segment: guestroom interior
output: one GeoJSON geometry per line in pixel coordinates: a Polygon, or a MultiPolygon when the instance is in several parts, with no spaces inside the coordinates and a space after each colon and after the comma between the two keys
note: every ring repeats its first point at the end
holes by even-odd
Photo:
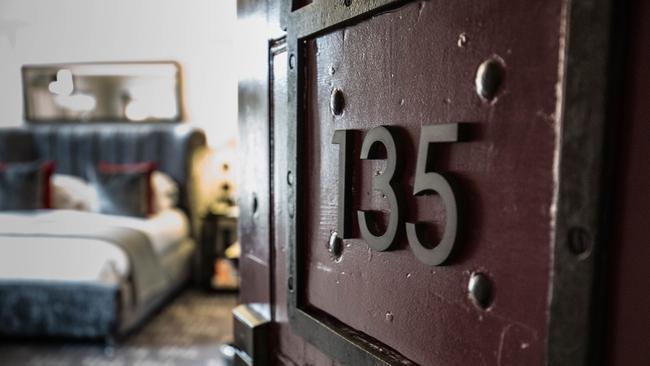
{"type": "Polygon", "coordinates": [[[0,365],[386,366],[391,365],[567,366],[650,366],[650,193],[650,102],[650,0],[0,0],[0,365]]]}
{"type": "Polygon", "coordinates": [[[236,0],[162,0],[89,2],[74,0],[1,0],[0,5],[0,249],[0,365],[229,365],[233,356],[233,315],[239,286],[237,226],[238,218],[237,194],[238,148],[237,121],[237,62],[235,33],[236,0]]]}

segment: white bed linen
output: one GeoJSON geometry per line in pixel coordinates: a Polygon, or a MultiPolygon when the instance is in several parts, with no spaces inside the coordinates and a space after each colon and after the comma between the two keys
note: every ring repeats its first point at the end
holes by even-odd
{"type": "MultiPolygon", "coordinates": [[[[129,273],[129,263],[127,255],[119,246],[107,241],[85,238],[73,238],[30,236],[0,236],[0,280],[33,280],[98,281],[109,284],[117,283],[129,273]]],[[[179,209],[168,209],[148,218],[139,218],[108,215],[90,212],[67,210],[43,210],[28,214],[4,212],[0,214],[0,228],[9,228],[13,231],[38,234],[39,230],[49,226],[75,226],[84,225],[110,227],[124,227],[139,230],[149,237],[154,250],[159,256],[189,235],[189,224],[186,215],[179,209]]]]}

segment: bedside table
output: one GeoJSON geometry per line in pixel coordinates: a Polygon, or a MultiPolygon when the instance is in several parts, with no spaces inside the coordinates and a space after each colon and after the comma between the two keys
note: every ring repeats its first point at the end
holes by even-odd
{"type": "Polygon", "coordinates": [[[231,273],[237,277],[235,283],[225,284],[221,284],[217,282],[217,275],[221,278],[228,274],[217,274],[217,270],[224,271],[237,272],[236,265],[233,260],[227,258],[225,253],[227,248],[237,241],[237,216],[229,215],[209,211],[202,219],[202,227],[199,246],[199,260],[198,281],[201,288],[207,290],[235,290],[239,288],[238,273],[231,273]]]}

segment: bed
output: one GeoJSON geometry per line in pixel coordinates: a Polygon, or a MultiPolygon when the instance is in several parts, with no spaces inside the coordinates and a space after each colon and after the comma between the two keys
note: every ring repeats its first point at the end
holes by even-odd
{"type": "MultiPolygon", "coordinates": [[[[155,174],[163,175],[173,182],[177,193],[174,203],[141,216],[123,214],[119,211],[42,208],[0,211],[0,336],[9,337],[54,336],[113,339],[132,330],[183,286],[191,276],[195,257],[195,235],[198,231],[194,206],[192,162],[196,152],[205,146],[205,136],[200,130],[183,124],[151,124],[133,125],[90,124],[86,125],[44,125],[0,130],[0,164],[19,165],[24,162],[39,161],[56,162],[55,175],[76,177],[93,182],[94,168],[106,163],[112,166],[131,166],[147,162],[155,166],[155,174]]],[[[142,195],[127,197],[138,190],[123,189],[129,203],[139,199],[142,195]]]]}

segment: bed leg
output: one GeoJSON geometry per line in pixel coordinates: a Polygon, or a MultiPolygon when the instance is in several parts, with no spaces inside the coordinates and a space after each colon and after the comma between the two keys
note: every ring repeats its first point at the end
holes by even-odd
{"type": "Polygon", "coordinates": [[[109,335],[104,338],[104,349],[103,349],[105,357],[112,357],[115,355],[116,339],[113,335],[109,335]]]}

